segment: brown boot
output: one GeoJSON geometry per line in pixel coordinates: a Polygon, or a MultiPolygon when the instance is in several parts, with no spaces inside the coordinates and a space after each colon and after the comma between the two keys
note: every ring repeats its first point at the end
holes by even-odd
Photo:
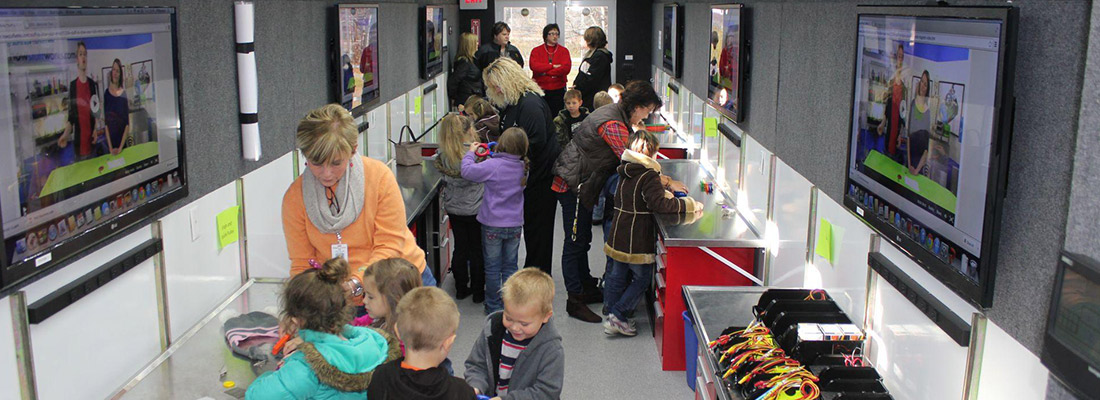
{"type": "Polygon", "coordinates": [[[567,313],[569,316],[585,322],[594,323],[598,323],[602,322],[602,318],[590,310],[583,300],[583,296],[579,294],[571,294],[568,295],[567,306],[567,313]]]}

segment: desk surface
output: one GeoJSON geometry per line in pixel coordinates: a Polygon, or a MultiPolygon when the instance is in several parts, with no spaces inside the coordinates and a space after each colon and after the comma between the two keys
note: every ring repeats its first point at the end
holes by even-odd
{"type": "Polygon", "coordinates": [[[234,397],[226,394],[219,375],[223,367],[227,370],[226,380],[233,381],[243,391],[256,377],[248,362],[232,355],[222,332],[222,320],[241,314],[254,311],[264,311],[274,315],[281,283],[263,283],[251,282],[215,311],[212,316],[173,344],[165,354],[167,358],[158,364],[155,360],[145,375],[136,377],[123,389],[122,398],[143,399],[196,399],[207,397],[218,399],[230,399],[234,397]]]}
{"type": "Polygon", "coordinates": [[[737,211],[733,204],[727,204],[729,211],[724,211],[718,200],[725,201],[723,195],[716,190],[709,194],[702,191],[698,186],[704,177],[710,177],[697,160],[661,160],[662,172],[676,180],[683,182],[688,188],[690,196],[704,204],[704,214],[696,221],[690,224],[680,224],[683,218],[677,215],[657,214],[657,221],[666,246],[752,247],[757,248],[766,247],[763,239],[752,229],[743,216],[737,211]]]}
{"type": "MultiPolygon", "coordinates": [[[[723,330],[730,326],[746,326],[754,319],[752,308],[758,301],[761,294],[769,289],[768,287],[728,287],[706,286],[683,286],[683,294],[687,307],[695,324],[695,332],[700,344],[704,344],[719,336],[723,330]]],[[[727,400],[740,399],[738,395],[725,390],[720,383],[716,382],[716,390],[719,399],[727,400]]],[[[706,352],[706,361],[708,365],[704,367],[704,371],[717,371],[718,365],[717,360],[712,353],[706,352]]]]}
{"type": "Polygon", "coordinates": [[[412,166],[396,166],[392,167],[403,197],[407,219],[407,224],[411,224],[429,205],[438,192],[442,179],[442,175],[432,164],[434,160],[426,158],[420,165],[412,166]]]}

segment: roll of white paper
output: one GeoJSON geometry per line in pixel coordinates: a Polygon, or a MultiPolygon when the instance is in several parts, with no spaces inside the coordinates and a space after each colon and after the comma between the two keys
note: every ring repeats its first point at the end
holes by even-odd
{"type": "Polygon", "coordinates": [[[254,41],[254,6],[252,2],[248,1],[237,1],[234,6],[235,10],[235,21],[236,43],[250,43],[254,41]]]}
{"type": "Polygon", "coordinates": [[[258,113],[258,83],[256,71],[256,63],[255,52],[251,53],[237,53],[238,80],[239,92],[240,113],[258,113]]]}
{"type": "Polygon", "coordinates": [[[241,124],[241,131],[243,155],[244,159],[251,161],[258,161],[261,157],[261,144],[258,123],[254,123],[250,124],[241,124]]]}

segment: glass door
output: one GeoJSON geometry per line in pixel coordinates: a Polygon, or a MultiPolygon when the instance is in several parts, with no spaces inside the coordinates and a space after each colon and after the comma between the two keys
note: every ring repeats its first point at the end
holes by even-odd
{"type": "MultiPolygon", "coordinates": [[[[600,26],[608,36],[608,49],[614,53],[616,40],[614,0],[556,1],[514,1],[498,0],[496,4],[496,12],[500,20],[506,22],[512,29],[510,37],[511,43],[518,48],[527,62],[532,49],[543,44],[542,30],[548,23],[557,23],[561,29],[560,43],[569,50],[573,67],[568,76],[570,86],[577,74],[577,68],[583,59],[587,49],[583,36],[586,29],[592,26],[600,26]]],[[[490,24],[482,29],[492,29],[490,24]]],[[[613,67],[612,80],[616,77],[613,67]]],[[[529,66],[524,67],[529,70],[529,66]]]]}

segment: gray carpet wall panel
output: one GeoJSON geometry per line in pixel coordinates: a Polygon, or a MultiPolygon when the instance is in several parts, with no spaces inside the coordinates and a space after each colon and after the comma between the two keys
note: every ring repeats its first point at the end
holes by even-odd
{"type": "MultiPolygon", "coordinates": [[[[1084,91],[1091,94],[1091,114],[1081,101],[1091,6],[1087,0],[1018,0],[1011,3],[1019,10],[1017,69],[1014,82],[1017,101],[1008,185],[1002,215],[994,303],[987,316],[1033,352],[1039,354],[1056,260],[1063,245],[1072,246],[1074,241],[1098,254],[1095,238],[1099,236],[1100,196],[1100,160],[1096,160],[1100,145],[1095,128],[1100,122],[1096,102],[1097,82],[1084,84],[1084,91]],[[1080,176],[1072,214],[1066,228],[1075,151],[1079,168],[1093,168],[1080,176]],[[1091,137],[1078,143],[1078,124],[1091,127],[1091,137]]],[[[873,2],[851,0],[809,1],[779,0],[743,0],[750,13],[751,56],[746,119],[739,125],[836,201],[842,198],[853,80],[857,4],[873,2]]],[[[709,1],[685,1],[689,21],[685,38],[685,85],[696,94],[705,95],[705,67],[699,60],[707,59],[704,46],[709,36],[709,1]]],[[[950,2],[955,5],[1005,5],[1003,1],[973,0],[950,2]]],[[[882,0],[875,4],[922,5],[928,2],[917,0],[882,0]]],[[[660,4],[654,4],[654,23],[660,26],[660,4]]]]}

